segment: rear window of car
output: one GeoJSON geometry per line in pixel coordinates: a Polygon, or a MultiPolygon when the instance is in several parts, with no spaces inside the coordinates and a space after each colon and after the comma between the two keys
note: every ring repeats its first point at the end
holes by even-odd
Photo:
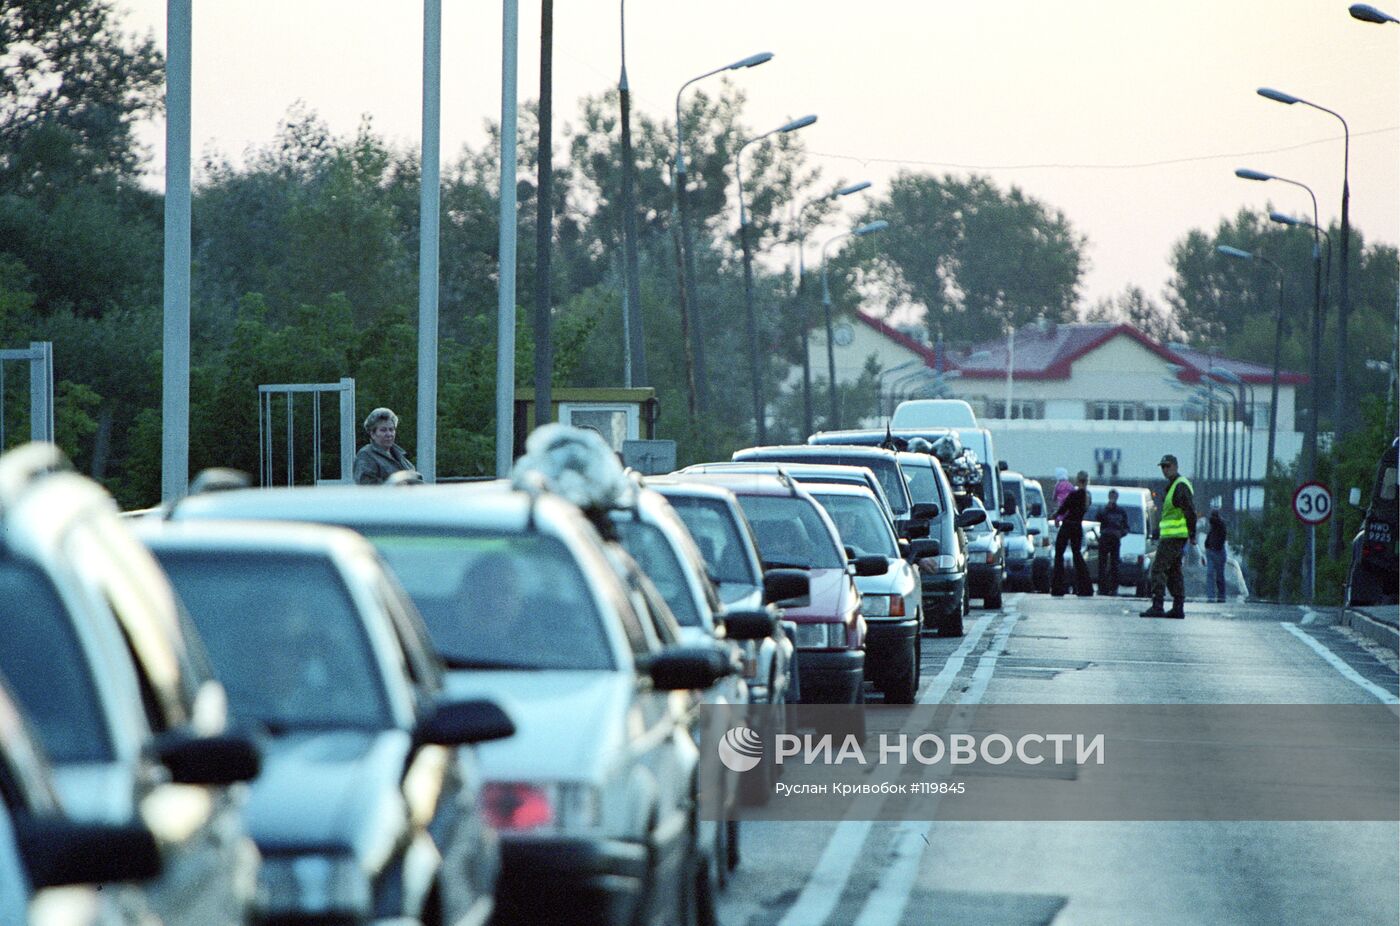
{"type": "Polygon", "coordinates": [[[231,714],[260,722],[273,731],[336,728],[384,729],[392,725],[382,676],[361,617],[339,572],[324,557],[287,554],[157,550],[157,557],[186,606],[228,695],[231,714]]]}
{"type": "Polygon", "coordinates": [[[678,622],[685,626],[700,626],[700,618],[687,577],[681,562],[665,536],[656,526],[633,519],[630,515],[624,514],[613,519],[623,546],[648,576],[668,605],[678,622]]]}
{"type": "MultiPolygon", "coordinates": [[[[1120,499],[1119,506],[1127,516],[1129,532],[1135,534],[1144,534],[1144,513],[1141,507],[1130,502],[1126,504],[1120,499]]],[[[1099,514],[1107,502],[1091,506],[1086,515],[1086,519],[1096,521],[1100,520],[1099,514]]]]}
{"type": "Polygon", "coordinates": [[[598,670],[616,668],[601,616],[577,562],[559,539],[541,535],[436,533],[406,533],[365,529],[365,533],[387,560],[424,617],[435,647],[449,668],[558,669],[598,670]]]}
{"type": "Polygon", "coordinates": [[[109,762],[114,754],[91,675],[70,618],[49,578],[31,565],[8,558],[0,559],[0,611],[6,627],[0,638],[0,674],[5,677],[46,752],[56,763],[109,762]]]}
{"type": "Polygon", "coordinates": [[[833,542],[830,532],[813,503],[803,497],[740,494],[739,501],[755,533],[762,560],[767,568],[791,567],[802,568],[841,568],[844,564],[844,554],[833,542]]]}
{"type": "Polygon", "coordinates": [[[867,497],[844,495],[833,495],[814,493],[814,497],[826,510],[835,524],[843,544],[852,547],[858,555],[877,555],[896,559],[899,555],[895,538],[885,516],[875,502],[867,497]]]}
{"type": "Polygon", "coordinates": [[[752,559],[746,548],[750,545],[740,533],[740,524],[725,503],[717,499],[689,497],[667,494],[668,501],[691,533],[697,544],[713,578],[722,583],[760,585],[763,579],[754,570],[752,559]]]}
{"type": "Polygon", "coordinates": [[[1042,507],[1040,517],[1046,516],[1043,491],[1037,484],[1031,483],[1025,483],[1024,488],[1026,507],[1026,512],[1027,516],[1031,516],[1030,511],[1031,506],[1038,504],[1042,507]]]}

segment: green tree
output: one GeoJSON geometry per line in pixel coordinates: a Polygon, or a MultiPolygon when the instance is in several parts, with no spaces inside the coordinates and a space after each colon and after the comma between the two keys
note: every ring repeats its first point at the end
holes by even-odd
{"type": "Polygon", "coordinates": [[[871,203],[860,221],[888,220],[891,228],[869,239],[874,256],[869,275],[891,305],[911,302],[923,306],[931,335],[955,342],[973,342],[998,336],[1008,324],[1022,325],[1040,316],[1057,321],[1072,320],[1084,269],[1084,240],[1063,214],[1014,187],[1004,192],[989,178],[975,175],[964,179],[903,171],[893,179],[887,195],[871,203]]]}

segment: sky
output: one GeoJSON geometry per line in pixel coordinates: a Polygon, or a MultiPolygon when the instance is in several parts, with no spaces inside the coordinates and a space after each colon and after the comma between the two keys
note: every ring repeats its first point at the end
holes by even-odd
{"type": "MultiPolygon", "coordinates": [[[[1088,241],[1083,296],[1086,305],[1135,284],[1160,301],[1170,273],[1170,247],[1192,229],[1211,230],[1242,208],[1274,208],[1311,218],[1311,200],[1296,186],[1238,180],[1233,169],[1244,166],[1301,181],[1316,191],[1322,225],[1339,220],[1343,169],[1342,123],[1323,111],[1264,100],[1255,89],[1270,86],[1337,111],[1350,123],[1351,223],[1371,242],[1400,242],[1400,25],[1364,24],[1348,16],[1348,0],[975,0],[714,0],[683,5],[672,0],[633,0],[627,7],[627,64],[635,108],[661,118],[673,113],[676,90],[691,77],[760,51],[774,52],[773,61],[732,75],[747,97],[746,120],[758,132],[811,112],[820,118],[802,137],[827,180],[872,180],[878,192],[899,170],[988,175],[1061,211],[1088,241]]],[[[196,161],[210,151],[232,158],[270,141],[291,105],[299,102],[322,117],[336,134],[351,134],[367,115],[376,131],[398,145],[417,147],[421,134],[422,4],[408,0],[194,0],[192,135],[196,161]]],[[[485,0],[443,0],[442,153],[448,164],[465,144],[483,145],[486,121],[500,119],[502,3],[485,0]]],[[[616,86],[620,62],[617,0],[563,0],[555,4],[555,133],[578,120],[578,100],[616,86]]],[[[540,1],[520,0],[519,94],[522,101],[538,96],[540,1]]],[[[165,39],[165,0],[114,0],[128,30],[165,39]]],[[[141,136],[156,154],[152,182],[161,184],[164,122],[147,126],[141,136]]],[[[1400,17],[1400,0],[1374,0],[1381,9],[1400,17]]]]}

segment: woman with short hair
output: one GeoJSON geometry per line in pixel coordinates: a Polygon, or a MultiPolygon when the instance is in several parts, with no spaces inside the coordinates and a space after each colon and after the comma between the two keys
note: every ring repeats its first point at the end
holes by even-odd
{"type": "Polygon", "coordinates": [[[390,408],[380,407],[371,411],[363,424],[371,442],[358,450],[353,469],[355,483],[359,485],[379,485],[385,483],[393,474],[402,471],[417,472],[404,450],[395,442],[399,418],[390,408]]]}

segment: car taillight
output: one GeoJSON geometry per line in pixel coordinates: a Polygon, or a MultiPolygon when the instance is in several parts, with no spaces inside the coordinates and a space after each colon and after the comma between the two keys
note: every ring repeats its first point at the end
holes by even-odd
{"type": "Polygon", "coordinates": [[[527,783],[486,783],[482,790],[479,801],[483,816],[489,825],[499,830],[508,831],[526,830],[549,825],[555,821],[549,793],[543,789],[527,783]]]}
{"type": "Polygon", "coordinates": [[[1363,542],[1362,549],[1362,558],[1367,560],[1374,559],[1382,559],[1390,556],[1389,544],[1368,540],[1363,542]]]}
{"type": "Polygon", "coordinates": [[[988,564],[995,564],[998,560],[997,554],[989,551],[985,555],[985,562],[988,564]]]}

